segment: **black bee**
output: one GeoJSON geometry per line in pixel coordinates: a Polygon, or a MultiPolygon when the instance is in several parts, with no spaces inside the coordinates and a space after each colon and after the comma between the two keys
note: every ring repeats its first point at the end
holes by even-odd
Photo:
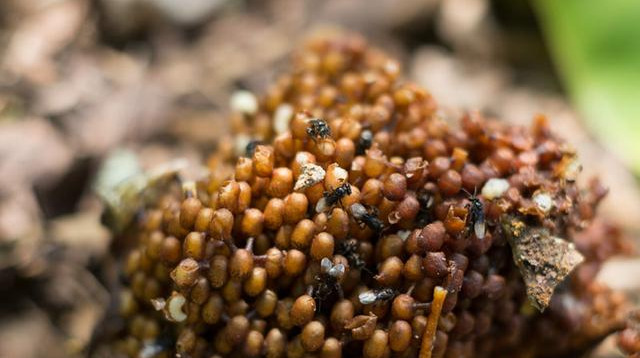
{"type": "MultiPolygon", "coordinates": [[[[345,273],[346,268],[343,264],[333,265],[332,261],[326,257],[321,260],[320,273],[315,278],[315,284],[311,289],[310,295],[318,302],[318,310],[322,311],[323,303],[328,302],[333,302],[339,299],[344,299],[344,294],[340,282],[345,273]]],[[[331,304],[326,306],[331,307],[331,304]]]]}
{"type": "Polygon", "coordinates": [[[397,294],[396,290],[389,288],[386,288],[378,290],[370,290],[362,293],[358,295],[358,298],[361,304],[371,304],[377,302],[383,301],[388,301],[395,297],[397,294]]]}
{"type": "Polygon", "coordinates": [[[350,267],[357,269],[362,269],[366,267],[366,262],[362,258],[358,252],[358,242],[354,239],[351,239],[340,242],[337,249],[337,253],[343,256],[348,260],[350,267]]]}
{"type": "Polygon", "coordinates": [[[356,148],[356,155],[363,155],[367,149],[371,147],[373,140],[373,134],[370,130],[366,129],[361,132],[356,148]]]}
{"type": "Polygon", "coordinates": [[[309,126],[306,130],[308,136],[314,140],[321,138],[326,138],[331,136],[331,132],[330,128],[325,120],[317,118],[318,119],[313,119],[309,121],[309,126]]]}
{"type": "Polygon", "coordinates": [[[327,208],[332,206],[339,202],[342,198],[352,193],[350,183],[344,183],[331,191],[325,191],[323,194],[323,198],[320,199],[316,205],[316,212],[322,212],[327,208]]]}
{"type": "Polygon", "coordinates": [[[262,142],[258,140],[252,140],[246,145],[245,150],[245,157],[251,158],[253,155],[257,146],[261,144],[262,144],[262,142]]]}
{"type": "Polygon", "coordinates": [[[433,194],[423,189],[422,189],[417,192],[416,198],[420,204],[420,208],[417,215],[415,220],[418,226],[424,226],[433,221],[432,212],[435,200],[433,194]]]}
{"type": "Polygon", "coordinates": [[[352,215],[357,222],[362,226],[366,225],[373,231],[377,233],[381,233],[384,228],[383,222],[379,219],[375,213],[370,213],[363,205],[359,203],[351,204],[350,210],[352,215]]]}
{"type": "Polygon", "coordinates": [[[332,191],[330,192],[325,191],[323,195],[325,199],[328,206],[331,206],[335,204],[348,194],[349,196],[352,192],[351,189],[351,185],[348,183],[343,183],[332,191]]]}
{"type": "Polygon", "coordinates": [[[474,233],[478,239],[484,239],[486,231],[486,227],[484,213],[484,208],[483,204],[476,194],[475,189],[473,194],[468,193],[470,202],[466,206],[468,211],[467,226],[469,228],[473,227],[474,233]]]}

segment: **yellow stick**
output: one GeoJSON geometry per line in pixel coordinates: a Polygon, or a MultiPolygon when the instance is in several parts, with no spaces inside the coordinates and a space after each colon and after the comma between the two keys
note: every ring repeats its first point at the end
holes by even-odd
{"type": "Polygon", "coordinates": [[[435,286],[434,291],[433,300],[431,306],[431,311],[429,315],[422,339],[420,352],[419,354],[419,358],[431,358],[435,336],[443,304],[447,294],[446,290],[439,286],[435,286]]]}

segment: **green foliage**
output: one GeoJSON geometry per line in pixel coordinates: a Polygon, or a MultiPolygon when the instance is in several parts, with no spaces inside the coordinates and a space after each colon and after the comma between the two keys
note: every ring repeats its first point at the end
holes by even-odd
{"type": "Polygon", "coordinates": [[[570,95],[585,119],[599,138],[632,167],[636,174],[640,174],[640,0],[533,0],[554,59],[570,95]]]}

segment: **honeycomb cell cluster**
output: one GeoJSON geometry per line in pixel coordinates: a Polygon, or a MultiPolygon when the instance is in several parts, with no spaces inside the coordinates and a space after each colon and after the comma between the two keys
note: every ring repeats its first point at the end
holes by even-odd
{"type": "Polygon", "coordinates": [[[356,35],[342,33],[313,36],[293,55],[291,70],[277,79],[260,100],[245,92],[233,97],[230,121],[234,136],[223,140],[207,162],[210,173],[205,180],[176,182],[143,211],[127,235],[131,248],[123,259],[118,308],[124,324],[117,338],[109,344],[113,354],[128,357],[403,357],[485,357],[552,356],[582,352],[621,324],[626,298],[593,280],[603,260],[625,249],[618,231],[595,218],[596,207],[607,191],[597,180],[577,186],[580,165],[574,149],[551,132],[550,123],[543,115],[534,118],[530,127],[513,126],[470,112],[451,125],[441,117],[434,97],[426,90],[401,79],[400,64],[356,35]],[[533,227],[549,234],[536,240],[561,240],[579,255],[581,263],[556,287],[550,301],[536,304],[528,294],[532,284],[523,279],[523,269],[515,263],[506,220],[517,220],[525,232],[533,227]]]}

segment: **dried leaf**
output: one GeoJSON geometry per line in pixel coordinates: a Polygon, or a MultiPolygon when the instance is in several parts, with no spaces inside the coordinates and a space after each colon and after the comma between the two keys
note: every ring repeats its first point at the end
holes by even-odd
{"type": "Polygon", "coordinates": [[[574,244],[558,237],[552,236],[547,229],[540,227],[531,227],[515,217],[508,216],[502,220],[502,225],[511,246],[514,261],[519,268],[526,285],[527,294],[531,303],[542,312],[548,305],[555,289],[577,265],[584,261],[583,255],[575,248],[574,244]]]}

